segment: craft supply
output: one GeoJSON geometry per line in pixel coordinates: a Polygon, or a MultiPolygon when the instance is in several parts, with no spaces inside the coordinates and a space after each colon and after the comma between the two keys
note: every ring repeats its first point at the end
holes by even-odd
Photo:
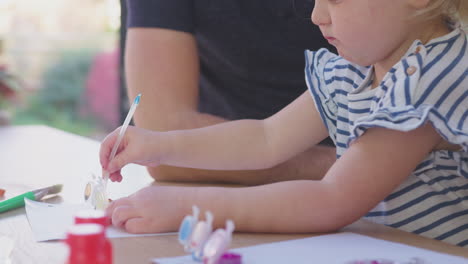
{"type": "MultiPolygon", "coordinates": [[[[119,132],[119,134],[111,152],[109,159],[110,162],[115,156],[122,139],[127,129],[136,109],[139,104],[141,96],[141,94],[138,94],[134,100],[131,106],[122,126],[119,132]]],[[[109,177],[109,173],[105,172],[103,176],[104,180],[105,188],[109,177]]]]}
{"type": "MultiPolygon", "coordinates": [[[[75,216],[79,211],[84,210],[91,209],[88,204],[80,203],[73,204],[67,203],[53,204],[28,200],[26,200],[25,211],[26,209],[27,219],[30,225],[35,241],[39,242],[42,241],[47,241],[61,239],[65,239],[67,231],[71,225],[73,225],[75,221],[75,216]]],[[[106,236],[110,238],[135,237],[150,236],[173,235],[177,234],[175,232],[169,233],[151,233],[139,234],[129,233],[120,228],[111,225],[106,228],[106,236]]]]}
{"type": "Polygon", "coordinates": [[[193,260],[201,261],[203,256],[203,248],[205,243],[209,237],[212,232],[212,228],[213,216],[211,212],[208,211],[205,213],[206,217],[206,221],[199,221],[195,226],[190,237],[189,249],[192,253],[193,260]]]}
{"type": "Polygon", "coordinates": [[[77,224],[70,227],[67,233],[66,243],[69,247],[68,264],[83,264],[87,263],[102,264],[112,264],[112,256],[110,251],[106,250],[106,241],[104,227],[98,224],[92,224],[88,223],[86,224],[77,224]]]}
{"type": "Polygon", "coordinates": [[[242,264],[242,258],[240,254],[238,254],[230,252],[225,252],[220,258],[217,264],[242,264]]]}
{"type": "MultiPolygon", "coordinates": [[[[87,184],[85,188],[84,195],[85,201],[89,201],[97,209],[104,209],[108,206],[108,201],[106,189],[109,176],[109,172],[105,171],[102,179],[100,178],[96,181],[92,181],[87,184]]],[[[127,129],[135,111],[140,102],[141,94],[138,94],[134,100],[124,121],[121,127],[117,138],[112,149],[109,157],[109,161],[113,160],[115,156],[122,139],[127,129]]]]}
{"type": "MultiPolygon", "coordinates": [[[[258,263],[277,264],[293,263],[296,264],[346,264],[353,260],[378,259],[387,259],[392,260],[399,264],[403,263],[407,264],[412,258],[417,258],[421,260],[425,260],[424,264],[468,264],[468,260],[462,257],[451,255],[416,247],[352,233],[343,232],[334,234],[317,235],[307,238],[290,240],[278,242],[263,244],[241,248],[232,249],[232,252],[242,255],[242,262],[246,264],[258,263]]],[[[164,264],[201,264],[193,260],[191,256],[186,256],[152,259],[153,263],[164,264]]]]}
{"type": "Polygon", "coordinates": [[[93,173],[91,179],[87,184],[85,188],[84,194],[85,200],[87,203],[91,205],[91,207],[97,209],[102,210],[106,208],[108,204],[108,201],[106,191],[104,188],[104,179],[101,177],[96,177],[93,173]]]}
{"type": "Polygon", "coordinates": [[[179,242],[183,245],[186,252],[190,252],[190,246],[189,248],[190,238],[193,230],[195,226],[198,221],[199,212],[199,208],[193,204],[192,209],[193,215],[189,215],[185,216],[181,223],[178,234],[178,238],[179,242]]]}
{"type": "Polygon", "coordinates": [[[74,218],[75,222],[75,224],[92,223],[99,224],[103,226],[105,228],[109,226],[110,224],[110,218],[106,216],[105,211],[101,210],[94,210],[90,209],[88,210],[81,210],[76,213],[74,218]]]}
{"type": "Polygon", "coordinates": [[[206,214],[206,221],[198,221],[199,211],[198,206],[192,206],[193,215],[188,215],[183,219],[179,229],[179,242],[183,245],[186,252],[192,253],[192,259],[199,262],[202,261],[206,264],[217,264],[221,257],[227,250],[231,242],[234,229],[234,224],[231,220],[227,220],[226,225],[226,229],[218,229],[212,233],[212,228],[213,216],[211,212],[207,211],[206,214]]]}
{"type": "MultiPolygon", "coordinates": [[[[75,219],[75,224],[89,224],[89,223],[101,225],[104,229],[105,232],[107,228],[110,224],[110,220],[106,215],[104,211],[100,210],[81,210],[76,213],[75,216],[74,221],[75,219]]],[[[105,245],[103,249],[110,260],[110,263],[112,263],[112,245],[110,240],[106,237],[105,238],[105,245]]]]}
{"type": "Polygon", "coordinates": [[[41,199],[47,195],[57,194],[58,193],[62,190],[62,186],[61,184],[57,184],[52,186],[31,191],[14,197],[4,201],[0,202],[0,213],[4,212],[21,207],[23,207],[25,204],[24,200],[25,198],[36,201],[41,199]]]}
{"type": "Polygon", "coordinates": [[[429,262],[425,262],[425,261],[419,258],[414,257],[407,261],[396,261],[388,259],[365,259],[352,261],[345,263],[348,264],[429,264],[429,262]]]}
{"type": "Polygon", "coordinates": [[[4,196],[4,195],[6,191],[4,189],[0,189],[0,197],[4,196]]]}
{"type": "Polygon", "coordinates": [[[226,224],[226,229],[218,229],[213,233],[205,244],[203,250],[203,264],[216,264],[220,258],[222,254],[224,254],[228,249],[232,239],[232,234],[235,228],[233,221],[227,219],[226,224]]]}

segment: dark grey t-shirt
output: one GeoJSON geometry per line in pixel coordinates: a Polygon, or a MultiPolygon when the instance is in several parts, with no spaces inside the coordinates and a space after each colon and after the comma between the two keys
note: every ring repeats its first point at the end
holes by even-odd
{"type": "Polygon", "coordinates": [[[308,1],[313,7],[313,1],[308,0],[128,0],[128,27],[160,27],[192,33],[197,40],[201,69],[199,110],[229,119],[238,119],[243,118],[262,119],[274,114],[295,99],[306,90],[304,75],[304,50],[325,47],[333,50],[323,38],[318,28],[308,19],[302,18],[296,11],[299,6],[297,2],[308,1]],[[296,1],[297,8],[293,8],[296,1]]]}

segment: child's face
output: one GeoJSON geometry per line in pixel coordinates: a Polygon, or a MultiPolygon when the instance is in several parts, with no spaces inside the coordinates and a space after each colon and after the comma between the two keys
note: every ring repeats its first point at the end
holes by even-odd
{"type": "Polygon", "coordinates": [[[400,53],[414,30],[409,22],[409,18],[415,10],[408,4],[409,0],[316,0],[312,18],[313,23],[319,26],[324,36],[330,43],[336,47],[340,55],[348,60],[363,66],[368,66],[395,56],[395,53],[400,53]]]}

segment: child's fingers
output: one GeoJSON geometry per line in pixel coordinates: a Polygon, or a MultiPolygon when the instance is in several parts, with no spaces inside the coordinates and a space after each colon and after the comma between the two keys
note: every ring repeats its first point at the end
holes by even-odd
{"type": "Polygon", "coordinates": [[[123,151],[119,153],[108,163],[107,170],[108,171],[112,174],[118,171],[126,165],[131,162],[132,162],[132,160],[128,158],[128,152],[124,151],[123,151]]]}
{"type": "Polygon", "coordinates": [[[106,215],[112,217],[114,211],[117,207],[126,205],[130,205],[132,204],[129,198],[127,196],[126,198],[122,198],[117,200],[112,201],[108,206],[106,209],[106,215]]]}
{"type": "Polygon", "coordinates": [[[110,173],[109,179],[113,182],[121,182],[123,178],[120,172],[121,171],[116,171],[118,172],[115,172],[111,174],[110,173]]]}
{"type": "Polygon", "coordinates": [[[126,221],[125,226],[125,230],[130,233],[136,233],[134,234],[141,233],[145,233],[154,231],[156,230],[148,230],[148,228],[150,225],[151,224],[148,219],[140,217],[134,217],[136,218],[131,218],[126,221]]]}
{"type": "Polygon", "coordinates": [[[113,133],[109,134],[102,142],[100,147],[99,156],[100,162],[102,167],[105,169],[107,168],[109,162],[109,158],[111,150],[116,139],[116,135],[114,131],[113,133]]]}
{"type": "Polygon", "coordinates": [[[116,201],[113,201],[112,203],[111,201],[105,210],[106,217],[107,216],[111,218],[116,205],[115,206],[116,201]]]}
{"type": "Polygon", "coordinates": [[[123,205],[115,208],[112,215],[112,224],[115,226],[119,227],[123,227],[128,220],[132,218],[139,217],[139,214],[135,207],[128,205],[123,205]]]}

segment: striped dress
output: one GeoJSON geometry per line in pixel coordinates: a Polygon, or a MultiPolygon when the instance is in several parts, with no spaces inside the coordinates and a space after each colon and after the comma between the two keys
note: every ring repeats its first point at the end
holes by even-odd
{"type": "Polygon", "coordinates": [[[460,246],[468,247],[468,79],[468,47],[466,34],[459,28],[446,35],[435,39],[426,44],[415,41],[402,59],[386,74],[378,87],[371,89],[373,67],[364,67],[353,64],[325,49],[315,52],[305,51],[306,63],[305,73],[306,81],[320,115],[337,147],[337,158],[341,156],[355,139],[364,133],[369,127],[382,127],[402,131],[410,131],[430,121],[443,138],[449,142],[462,146],[460,151],[437,150],[430,153],[403,183],[366,215],[367,219],[393,227],[460,246]]]}

